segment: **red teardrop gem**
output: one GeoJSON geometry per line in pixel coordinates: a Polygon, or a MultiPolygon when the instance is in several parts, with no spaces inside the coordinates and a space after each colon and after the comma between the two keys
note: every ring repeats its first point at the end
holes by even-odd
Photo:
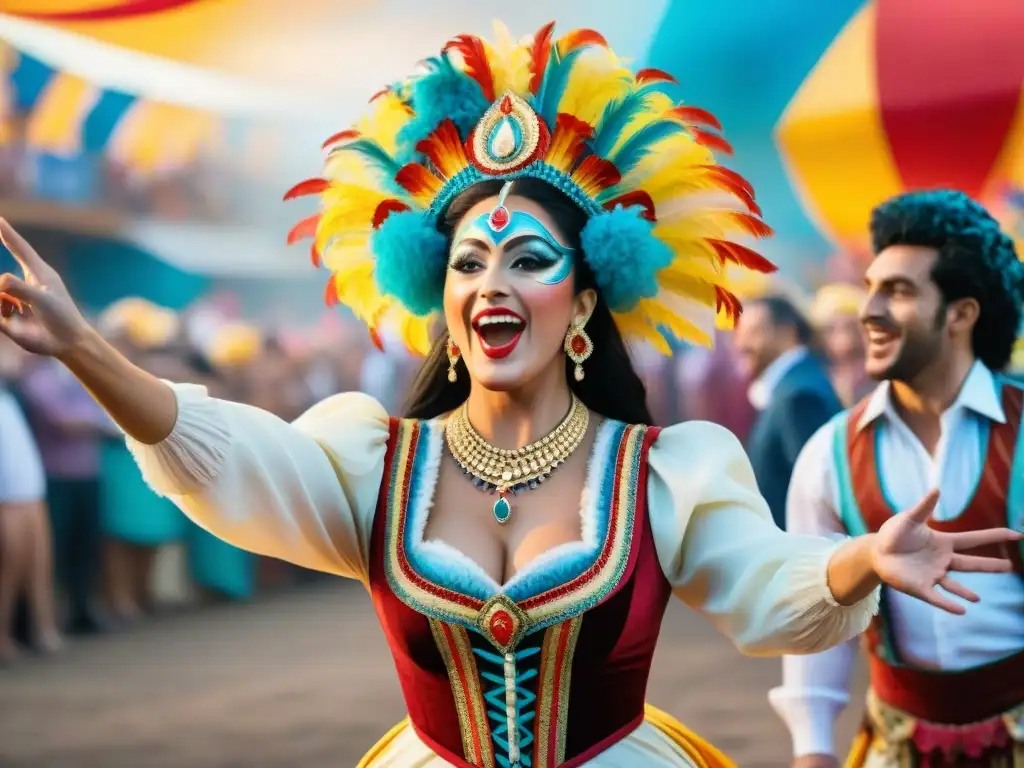
{"type": "Polygon", "coordinates": [[[571,341],[571,348],[574,353],[578,355],[581,355],[585,353],[587,348],[586,340],[580,335],[574,335],[571,341]]]}
{"type": "Polygon", "coordinates": [[[508,210],[504,207],[498,207],[491,212],[489,222],[492,229],[496,231],[500,231],[507,226],[510,220],[510,216],[508,210]]]}
{"type": "Polygon", "coordinates": [[[506,94],[502,99],[499,106],[500,111],[504,114],[511,114],[513,106],[512,103],[511,98],[506,94]]]}
{"type": "Polygon", "coordinates": [[[489,629],[493,638],[502,646],[507,645],[514,632],[515,626],[515,621],[511,615],[505,610],[497,610],[491,617],[489,623],[489,629]]]}

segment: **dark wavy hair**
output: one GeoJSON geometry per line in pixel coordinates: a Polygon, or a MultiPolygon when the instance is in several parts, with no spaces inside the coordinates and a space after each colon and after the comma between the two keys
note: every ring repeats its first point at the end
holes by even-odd
{"type": "Polygon", "coordinates": [[[951,190],[932,190],[907,193],[893,198],[875,208],[872,213],[870,227],[874,254],[896,244],[934,248],[938,255],[931,272],[931,278],[938,288],[944,305],[970,297],[978,301],[980,312],[972,333],[973,354],[991,370],[1002,371],[1009,363],[1022,318],[1021,304],[1024,300],[1024,268],[1019,261],[1011,238],[1002,232],[996,220],[978,203],[962,192],[951,190]]]}
{"type": "MultiPolygon", "coordinates": [[[[571,388],[586,406],[603,417],[634,424],[650,424],[652,420],[646,402],[646,389],[634,368],[627,349],[607,305],[598,291],[598,299],[586,329],[593,342],[594,352],[585,364],[586,377],[578,383],[572,374],[574,366],[566,356],[566,376],[571,388]]],[[[404,411],[408,418],[431,419],[452,410],[465,402],[470,390],[469,378],[463,360],[456,365],[459,375],[454,383],[447,381],[447,333],[443,333],[435,342],[414,381],[404,411]]],[[[581,233],[588,219],[586,214],[564,194],[545,182],[536,179],[524,178],[516,181],[514,194],[535,201],[554,219],[570,246],[581,252],[581,233]]],[[[450,241],[456,227],[467,211],[481,201],[498,194],[504,182],[496,180],[478,183],[455,199],[449,208],[440,229],[450,241]]],[[[576,290],[596,288],[594,274],[582,258],[575,263],[576,290]]]]}

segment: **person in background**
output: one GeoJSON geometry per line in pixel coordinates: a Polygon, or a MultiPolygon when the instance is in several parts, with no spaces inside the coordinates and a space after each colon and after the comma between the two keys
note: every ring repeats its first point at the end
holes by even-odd
{"type": "MultiPolygon", "coordinates": [[[[29,622],[28,638],[38,651],[55,653],[62,644],[57,627],[53,591],[51,537],[47,514],[45,475],[38,448],[16,398],[0,382],[0,518],[0,665],[12,662],[18,655],[14,629],[19,600],[25,598],[29,622]]],[[[7,358],[10,345],[5,339],[0,352],[0,357],[7,358]]]]}
{"type": "Polygon", "coordinates": [[[790,300],[777,295],[767,295],[749,303],[737,324],[734,340],[736,352],[747,374],[752,380],[747,397],[759,413],[748,437],[748,451],[759,488],[767,501],[777,525],[784,530],[786,495],[796,458],[808,439],[842,407],[822,364],[809,348],[812,338],[811,326],[790,300]]]}
{"type": "Polygon", "coordinates": [[[21,379],[20,391],[41,452],[48,483],[47,494],[54,540],[54,553],[58,578],[68,603],[68,631],[75,635],[105,631],[107,624],[95,601],[102,568],[103,548],[100,501],[100,445],[113,428],[111,421],[86,390],[65,367],[49,358],[32,359],[21,379]]]}
{"type": "MultiPolygon", "coordinates": [[[[236,547],[217,537],[198,525],[192,523],[188,528],[188,561],[191,578],[205,600],[212,602],[227,600],[249,600],[256,590],[258,561],[256,555],[236,547]]],[[[258,365],[264,341],[263,335],[257,327],[238,321],[230,321],[217,328],[206,341],[205,357],[210,365],[224,397],[239,402],[246,402],[249,369],[258,365]]]]}
{"type": "MultiPolygon", "coordinates": [[[[151,588],[154,563],[158,549],[184,537],[187,520],[169,500],[159,497],[148,487],[130,454],[119,430],[113,429],[101,447],[101,473],[102,481],[101,510],[106,552],[105,559],[107,602],[114,617],[122,622],[132,622],[144,610],[156,607],[151,588]]],[[[112,305],[100,315],[98,326],[104,337],[124,355],[155,375],[172,380],[184,379],[184,368],[174,365],[175,356],[162,354],[178,335],[178,319],[175,313],[138,298],[128,298],[112,305]]]]}
{"type": "MultiPolygon", "coordinates": [[[[992,522],[1024,530],[1020,492],[1024,490],[1024,457],[1019,436],[1024,395],[1020,385],[1003,376],[1022,318],[1024,271],[1011,242],[984,208],[960,192],[939,190],[906,194],[883,203],[871,216],[871,234],[875,256],[867,271],[868,296],[860,316],[867,335],[866,372],[879,383],[871,394],[817,432],[799,456],[788,500],[788,524],[793,534],[872,537],[904,503],[934,489],[942,494],[927,519],[930,528],[945,536],[975,536],[992,522]]],[[[975,548],[963,557],[967,562],[994,552],[1010,561],[1014,572],[966,573],[958,581],[942,580],[939,600],[925,602],[883,588],[880,611],[864,636],[871,674],[865,721],[845,764],[850,768],[949,766],[1021,768],[1024,762],[1024,552],[1015,544],[996,548],[975,548]]],[[[849,700],[849,679],[857,649],[855,639],[819,654],[784,657],[782,687],[771,691],[770,700],[791,731],[796,767],[835,768],[834,721],[849,700]]]]}
{"type": "Polygon", "coordinates": [[[845,407],[851,406],[871,391],[874,385],[865,372],[864,363],[865,346],[859,315],[866,296],[864,290],[851,284],[833,283],[824,286],[816,293],[811,308],[811,321],[818,336],[829,366],[830,377],[837,394],[845,407]]]}

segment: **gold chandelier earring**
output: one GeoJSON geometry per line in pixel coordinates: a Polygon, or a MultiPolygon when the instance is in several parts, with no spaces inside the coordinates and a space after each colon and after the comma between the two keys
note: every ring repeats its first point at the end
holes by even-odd
{"type": "Polygon", "coordinates": [[[583,363],[592,355],[594,347],[592,341],[584,329],[585,319],[572,324],[567,331],[564,342],[564,350],[571,361],[575,364],[574,377],[576,381],[582,381],[584,377],[583,363]]]}
{"type": "Polygon", "coordinates": [[[446,348],[449,366],[448,369],[448,380],[452,383],[456,382],[457,378],[456,365],[461,356],[461,351],[450,336],[446,348]]]}

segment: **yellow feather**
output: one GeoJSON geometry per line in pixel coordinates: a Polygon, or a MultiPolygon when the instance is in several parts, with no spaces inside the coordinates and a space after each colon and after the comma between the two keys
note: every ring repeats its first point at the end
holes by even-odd
{"type": "Polygon", "coordinates": [[[615,321],[621,333],[625,336],[648,342],[663,354],[671,354],[671,349],[659,331],[650,325],[644,315],[636,309],[626,313],[617,313],[613,315],[615,321]]]}
{"type": "Polygon", "coordinates": [[[669,268],[661,271],[658,277],[661,288],[669,292],[690,298],[708,307],[714,307],[716,303],[716,297],[713,283],[682,270],[669,268]]]}
{"type": "Polygon", "coordinates": [[[403,311],[400,330],[402,338],[410,350],[420,355],[426,355],[431,349],[430,328],[432,319],[430,316],[424,317],[419,317],[403,311]]]}
{"type": "Polygon", "coordinates": [[[622,66],[621,62],[615,54],[606,48],[595,46],[581,54],[575,62],[559,105],[559,112],[572,114],[592,126],[596,125],[607,104],[624,96],[630,89],[634,82],[632,74],[622,66]]]}
{"type": "Polygon", "coordinates": [[[397,148],[397,136],[401,128],[411,119],[412,115],[408,108],[395,93],[389,92],[380,96],[371,103],[371,111],[358,123],[357,128],[363,137],[370,139],[378,143],[388,154],[393,154],[397,148]]]}
{"type": "Polygon", "coordinates": [[[367,221],[368,225],[372,221],[372,217],[379,203],[391,196],[381,190],[343,182],[333,182],[329,188],[321,196],[325,210],[339,209],[352,210],[366,210],[370,211],[370,217],[367,221]]]}
{"type": "Polygon", "coordinates": [[[729,216],[733,211],[702,208],[674,214],[668,214],[660,218],[652,231],[656,237],[676,247],[685,242],[702,240],[708,238],[727,239],[728,233],[742,231],[729,216]]]}
{"type": "Polygon", "coordinates": [[[689,320],[679,316],[674,313],[658,300],[648,299],[642,299],[636,309],[644,314],[652,325],[665,327],[671,331],[677,339],[683,340],[704,346],[712,346],[712,340],[706,333],[689,320]]]}
{"type": "Polygon", "coordinates": [[[321,261],[326,267],[335,272],[362,262],[372,260],[373,255],[369,247],[369,237],[353,238],[335,240],[329,243],[327,247],[321,251],[321,261]]]}
{"type": "Polygon", "coordinates": [[[711,150],[698,144],[688,134],[675,134],[656,144],[657,150],[647,155],[626,175],[618,186],[624,189],[632,189],[641,188],[650,193],[650,188],[657,190],[669,189],[673,180],[692,174],[706,173],[695,166],[715,164],[715,156],[711,150]]]}
{"type": "Polygon", "coordinates": [[[498,97],[507,91],[511,91],[523,97],[527,95],[531,75],[529,69],[531,54],[528,42],[514,40],[505,25],[496,19],[493,23],[494,39],[489,45],[485,44],[488,59],[493,76],[495,93],[498,97]]]}

